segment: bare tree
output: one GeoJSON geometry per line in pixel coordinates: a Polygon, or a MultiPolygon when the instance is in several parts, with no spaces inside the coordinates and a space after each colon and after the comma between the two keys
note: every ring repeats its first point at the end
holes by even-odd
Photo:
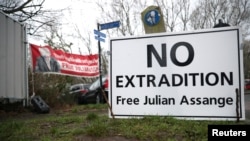
{"type": "Polygon", "coordinates": [[[35,2],[31,0],[25,0],[27,1],[19,0],[1,0],[0,3],[0,7],[3,12],[12,16],[16,18],[19,22],[23,22],[28,20],[32,18],[33,17],[37,16],[41,12],[42,6],[45,0],[35,2]]]}
{"type": "Polygon", "coordinates": [[[227,0],[220,0],[218,1],[211,1],[210,4],[209,2],[207,7],[209,12],[210,13],[208,13],[211,18],[212,19],[209,19],[213,25],[215,25],[218,19],[222,18],[223,17],[224,17],[222,13],[226,13],[224,12],[228,11],[228,4],[230,3],[227,3],[227,0]]]}
{"type": "MultiPolygon", "coordinates": [[[[90,31],[88,31],[84,34],[82,34],[79,28],[77,28],[79,27],[75,25],[74,27],[77,35],[71,35],[73,36],[83,43],[86,48],[88,52],[88,54],[92,54],[92,49],[90,48],[94,45],[92,45],[92,41],[91,39],[92,35],[90,31]]],[[[80,47],[79,50],[80,54],[82,54],[80,50],[80,47]]]]}
{"type": "MultiPolygon", "coordinates": [[[[111,0],[113,1],[108,0],[102,1],[104,0],[100,0],[96,3],[101,13],[101,17],[102,17],[98,22],[102,23],[106,23],[116,21],[120,21],[120,27],[114,29],[106,30],[108,36],[120,36],[133,35],[137,35],[143,33],[142,21],[137,19],[141,19],[141,13],[146,7],[146,5],[147,1],[135,0],[111,0]]],[[[102,53],[102,65],[104,69],[104,73],[107,73],[108,61],[106,52],[102,53]]]]}
{"type": "Polygon", "coordinates": [[[210,28],[214,25],[208,20],[209,18],[209,8],[208,10],[209,4],[209,0],[200,0],[197,7],[195,7],[193,12],[192,13],[190,17],[191,25],[191,26],[194,30],[208,28],[210,28]]]}
{"type": "MultiPolygon", "coordinates": [[[[195,8],[191,15],[191,26],[193,29],[197,29],[210,28],[214,26],[219,19],[221,19],[226,23],[230,24],[232,26],[240,26],[244,29],[248,29],[250,25],[250,4],[249,0],[200,0],[198,4],[195,8]]],[[[248,35],[250,31],[246,30],[242,30],[245,32],[243,32],[244,36],[248,35]]]]}
{"type": "Polygon", "coordinates": [[[59,30],[58,30],[56,26],[50,26],[48,32],[44,41],[44,43],[48,44],[50,46],[55,49],[60,49],[66,52],[72,53],[71,45],[72,47],[73,43],[71,42],[66,41],[62,33],[61,34],[59,30]]]}
{"type": "Polygon", "coordinates": [[[230,5],[229,3],[230,9],[227,9],[229,10],[225,12],[225,20],[229,23],[233,25],[240,25],[242,23],[250,20],[250,4],[249,0],[230,0],[230,5]]]}
{"type": "Polygon", "coordinates": [[[137,20],[142,18],[140,18],[141,13],[146,6],[146,1],[143,2],[139,0],[113,0],[109,3],[104,1],[98,1],[97,4],[100,10],[101,10],[102,16],[103,18],[99,21],[105,23],[119,20],[120,22],[120,26],[118,29],[114,30],[109,30],[107,31],[109,35],[116,34],[116,36],[123,35],[121,36],[130,35],[135,35],[141,33],[143,28],[142,29],[142,24],[141,20],[137,20]]]}
{"type": "Polygon", "coordinates": [[[180,20],[182,21],[183,25],[183,31],[189,30],[188,29],[188,23],[190,19],[190,13],[189,15],[190,7],[190,0],[180,0],[179,3],[180,4],[182,8],[180,16],[180,20]]]}
{"type": "Polygon", "coordinates": [[[178,25],[178,19],[180,15],[182,10],[182,6],[179,4],[181,4],[180,0],[177,1],[177,2],[173,0],[168,1],[162,0],[159,0],[155,1],[157,5],[161,8],[162,11],[164,16],[163,16],[167,29],[167,31],[173,32],[176,28],[178,25]]]}
{"type": "MultiPolygon", "coordinates": [[[[146,1],[136,0],[112,0],[110,3],[101,1],[98,1],[97,4],[102,14],[102,22],[108,22],[118,20],[122,21],[121,22],[121,26],[119,29],[115,30],[107,31],[109,35],[110,34],[115,34],[116,36],[123,35],[121,36],[130,35],[135,35],[142,34],[143,32],[142,21],[137,19],[141,19],[141,13],[145,8],[149,6],[146,1]]],[[[168,1],[164,0],[155,0],[154,3],[155,4],[160,7],[163,13],[163,17],[168,31],[174,31],[178,28],[182,30],[188,30],[188,23],[190,19],[190,13],[189,15],[190,7],[190,0],[176,0],[178,1],[172,0],[168,1]]]]}
{"type": "Polygon", "coordinates": [[[0,10],[6,14],[10,16],[16,20],[21,23],[25,23],[27,27],[29,36],[30,35],[34,35],[39,36],[38,32],[42,27],[47,26],[51,26],[55,23],[55,19],[60,16],[60,11],[45,10],[43,6],[45,2],[45,0],[0,0],[0,10]]]}

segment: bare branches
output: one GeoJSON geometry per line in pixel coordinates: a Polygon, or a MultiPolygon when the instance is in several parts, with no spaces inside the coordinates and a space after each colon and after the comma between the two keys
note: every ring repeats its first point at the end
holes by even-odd
{"type": "Polygon", "coordinates": [[[43,6],[45,2],[45,0],[0,0],[0,10],[1,10],[6,14],[7,14],[16,20],[27,25],[28,33],[29,35],[38,36],[42,36],[38,34],[38,32],[39,30],[46,26],[50,26],[53,24],[57,24],[52,22],[56,21],[54,19],[59,16],[55,16],[55,12],[51,10],[51,11],[44,10],[43,6]]]}
{"type": "Polygon", "coordinates": [[[190,19],[190,13],[189,15],[190,5],[190,1],[188,0],[182,0],[178,3],[180,4],[182,8],[180,16],[180,18],[183,24],[183,29],[184,31],[188,29],[187,25],[190,19]]]}
{"type": "Polygon", "coordinates": [[[140,16],[142,14],[140,14],[146,6],[146,1],[143,2],[139,0],[113,0],[108,3],[101,1],[100,1],[96,3],[102,13],[102,17],[101,22],[105,23],[108,22],[120,20],[120,27],[117,29],[112,30],[108,31],[107,30],[108,34],[115,34],[115,32],[118,36],[121,35],[123,36],[128,35],[134,35],[139,33],[142,32],[142,24],[140,20],[137,19],[141,19],[140,16]]]}
{"type": "Polygon", "coordinates": [[[70,42],[68,44],[68,41],[65,41],[65,39],[61,33],[59,33],[58,29],[56,27],[52,26],[50,26],[50,30],[49,35],[47,35],[45,40],[43,41],[47,44],[52,47],[56,49],[61,49],[65,51],[65,52],[69,52],[72,53],[71,46],[74,44],[70,42]]]}
{"type": "MultiPolygon", "coordinates": [[[[75,37],[80,40],[79,41],[83,42],[83,43],[87,49],[88,53],[88,54],[92,54],[91,46],[92,47],[93,47],[92,44],[91,38],[92,36],[90,32],[88,32],[84,35],[81,34],[83,33],[81,33],[79,28],[76,26],[74,28],[76,32],[77,36],[75,37]]],[[[79,49],[80,54],[81,54],[80,50],[80,46],[79,49]]]]}
{"type": "Polygon", "coordinates": [[[160,7],[162,11],[164,16],[164,20],[167,28],[167,31],[173,32],[174,31],[178,31],[178,28],[182,30],[187,30],[188,28],[188,23],[190,19],[190,13],[189,15],[190,5],[190,0],[167,0],[169,1],[163,0],[158,0],[154,2],[160,7]]]}
{"type": "Polygon", "coordinates": [[[4,2],[1,3],[0,8],[5,13],[11,15],[15,18],[20,22],[24,22],[31,18],[40,14],[42,10],[42,6],[45,1],[46,0],[43,0],[37,3],[38,4],[34,4],[33,5],[32,0],[27,0],[22,3],[21,2],[23,1],[17,0],[18,1],[12,0],[7,0],[4,4],[4,2]]]}
{"type": "Polygon", "coordinates": [[[243,35],[245,36],[249,34],[249,30],[248,29],[250,26],[250,1],[248,0],[200,0],[197,6],[193,12],[192,13],[190,22],[193,29],[197,29],[210,28],[214,26],[219,19],[223,19],[223,22],[227,23],[232,26],[239,26],[243,28],[243,35]]]}
{"type": "MultiPolygon", "coordinates": [[[[27,0],[27,1],[21,4],[22,5],[13,4],[16,6],[12,7],[9,8],[5,6],[6,8],[6,10],[3,10],[4,13],[9,14],[21,11],[24,11],[24,9],[29,7],[31,7],[27,5],[33,0],[27,0]]],[[[38,5],[36,6],[41,6],[42,4],[38,5]]]]}

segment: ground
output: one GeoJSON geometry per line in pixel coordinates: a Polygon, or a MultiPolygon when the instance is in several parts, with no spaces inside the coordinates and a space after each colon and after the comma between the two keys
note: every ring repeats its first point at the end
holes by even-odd
{"type": "MultiPolygon", "coordinates": [[[[31,119],[40,118],[57,115],[61,115],[70,113],[73,114],[80,114],[78,113],[84,114],[82,113],[86,114],[92,112],[100,114],[107,114],[107,109],[88,109],[80,111],[79,111],[76,113],[72,112],[73,108],[72,106],[67,105],[64,107],[59,108],[55,108],[51,109],[49,113],[44,114],[40,114],[36,112],[33,108],[25,108],[21,106],[8,107],[7,111],[6,108],[6,106],[0,105],[0,122],[12,118],[12,119],[25,120],[31,119]]],[[[75,140],[78,141],[138,141],[140,140],[132,139],[127,139],[124,137],[118,135],[110,137],[104,137],[100,138],[88,136],[80,135],[82,136],[77,136],[75,140]]]]}

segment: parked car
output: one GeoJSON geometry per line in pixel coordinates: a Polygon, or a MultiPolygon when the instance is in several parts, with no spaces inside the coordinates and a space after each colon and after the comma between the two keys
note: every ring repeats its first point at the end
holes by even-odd
{"type": "Polygon", "coordinates": [[[249,80],[245,80],[245,90],[250,90],[250,81],[249,80]]]}
{"type": "Polygon", "coordinates": [[[88,92],[83,93],[79,95],[78,96],[78,104],[82,104],[97,103],[95,104],[100,103],[106,103],[105,96],[104,98],[103,91],[105,95],[108,100],[108,76],[106,75],[104,76],[102,76],[102,85],[104,86],[100,87],[100,80],[99,78],[94,81],[89,87],[87,91],[88,92]]]}
{"type": "Polygon", "coordinates": [[[69,94],[75,94],[79,92],[82,92],[83,93],[87,91],[90,85],[91,84],[85,84],[81,83],[79,84],[75,84],[71,86],[70,86],[69,90],[69,94]]]}
{"type": "Polygon", "coordinates": [[[79,97],[77,96],[83,94],[87,92],[90,85],[91,84],[78,83],[80,84],[75,84],[70,86],[69,90],[69,94],[73,96],[72,97],[76,100],[75,101],[79,100],[77,98],[79,97]]]}

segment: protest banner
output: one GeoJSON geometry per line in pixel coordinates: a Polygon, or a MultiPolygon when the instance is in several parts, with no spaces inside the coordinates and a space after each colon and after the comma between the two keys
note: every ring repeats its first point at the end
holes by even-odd
{"type": "Polygon", "coordinates": [[[32,57],[32,67],[34,72],[54,73],[59,74],[66,75],[70,75],[84,77],[98,77],[99,75],[99,67],[98,54],[88,55],[71,54],[64,51],[63,50],[53,49],[49,46],[39,46],[34,44],[30,44],[30,46],[32,57]]]}

